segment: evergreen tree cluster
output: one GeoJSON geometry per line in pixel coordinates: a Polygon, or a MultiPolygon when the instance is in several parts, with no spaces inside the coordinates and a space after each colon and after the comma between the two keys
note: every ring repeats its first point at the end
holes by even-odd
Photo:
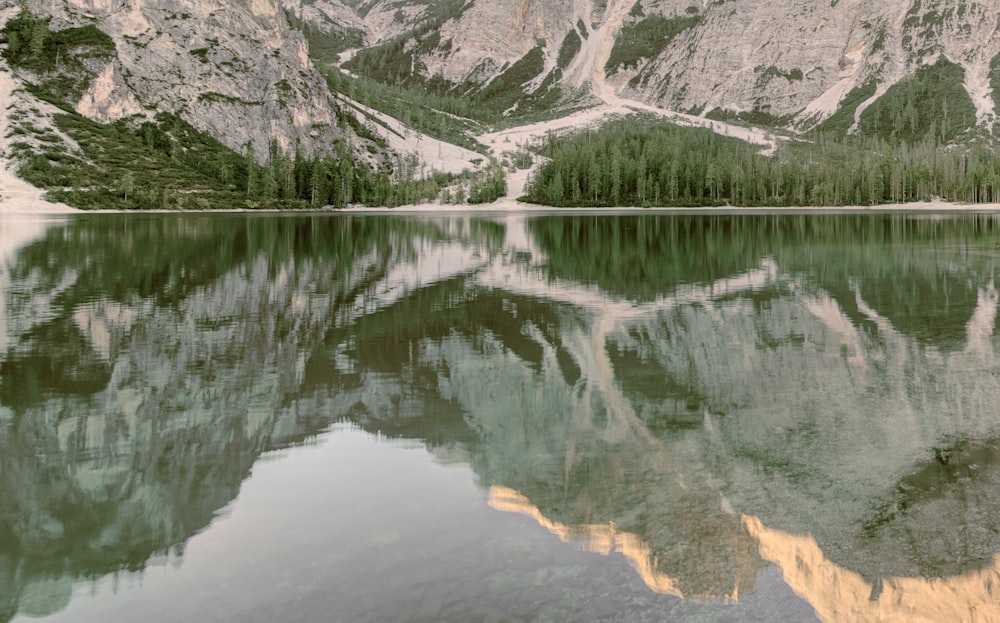
{"type": "MultiPolygon", "coordinates": [[[[49,189],[50,198],[79,208],[114,209],[300,208],[341,207],[354,203],[389,207],[435,199],[447,185],[453,184],[455,176],[438,173],[424,176],[412,155],[375,167],[360,158],[347,142],[336,143],[329,155],[307,154],[298,147],[287,153],[273,140],[266,155],[260,158],[249,145],[241,155],[172,114],[161,113],[152,120],[126,119],[110,124],[97,123],[72,112],[54,116],[55,127],[76,141],[81,151],[71,153],[52,132],[15,121],[13,154],[19,161],[19,176],[38,186],[49,189]],[[33,134],[36,145],[25,140],[33,134]]],[[[472,183],[489,187],[489,179],[472,183]]]]}
{"type": "Polygon", "coordinates": [[[458,96],[433,92],[418,85],[400,85],[390,86],[362,76],[351,76],[334,67],[319,67],[332,92],[344,94],[349,98],[402,121],[406,126],[438,139],[465,147],[474,151],[483,151],[483,146],[471,137],[485,130],[484,122],[494,122],[501,117],[474,105],[470,100],[458,96]]]}
{"type": "Polygon", "coordinates": [[[344,207],[351,203],[363,203],[371,205],[397,205],[435,197],[440,186],[433,180],[421,180],[422,184],[413,180],[413,171],[406,168],[406,162],[401,162],[400,183],[396,184],[389,171],[375,171],[365,163],[358,160],[348,144],[341,142],[334,145],[334,153],[331,157],[307,156],[297,148],[292,154],[284,153],[273,140],[264,164],[257,163],[258,158],[250,147],[247,152],[248,170],[245,189],[248,205],[255,207],[321,207],[325,206],[344,207]]]}
{"type": "Polygon", "coordinates": [[[962,67],[941,57],[935,64],[921,67],[911,76],[893,85],[860,116],[858,130],[862,135],[882,137],[893,143],[902,142],[915,143],[927,138],[942,143],[950,143],[964,132],[976,125],[976,109],[964,85],[966,74],[962,67]]]}
{"type": "Polygon", "coordinates": [[[551,138],[540,150],[550,161],[538,171],[525,192],[528,201],[556,206],[704,206],[723,205],[746,206],[840,206],[927,201],[935,198],[974,203],[1000,201],[1000,156],[983,145],[946,148],[928,137],[916,144],[892,143],[880,138],[831,138],[820,135],[812,141],[794,141],[780,146],[774,155],[763,155],[760,147],[701,128],[685,128],[633,118],[608,123],[600,129],[562,138],[551,138]]]}
{"type": "Polygon", "coordinates": [[[506,182],[502,167],[497,164],[490,164],[481,175],[474,176],[471,180],[461,182],[445,188],[441,193],[439,197],[442,203],[451,204],[470,204],[474,205],[490,203],[501,197],[505,196],[507,191],[506,182]]]}
{"type": "MultiPolygon", "coordinates": [[[[451,199],[458,203],[486,203],[506,193],[503,173],[497,165],[482,173],[459,176],[437,172],[425,174],[415,156],[400,157],[376,167],[361,159],[347,142],[337,142],[329,155],[307,154],[297,147],[288,153],[272,141],[263,159],[248,145],[244,154],[237,153],[173,115],[161,113],[152,121],[128,119],[104,125],[73,114],[55,115],[56,127],[76,141],[82,152],[71,153],[48,131],[35,129],[38,146],[19,139],[14,144],[14,155],[20,161],[19,175],[37,186],[48,189],[50,198],[79,208],[114,209],[304,208],[339,207],[356,204],[391,207],[434,200],[455,183],[464,183],[468,190],[451,199]]],[[[16,135],[27,135],[23,126],[16,126],[16,135]]]]}

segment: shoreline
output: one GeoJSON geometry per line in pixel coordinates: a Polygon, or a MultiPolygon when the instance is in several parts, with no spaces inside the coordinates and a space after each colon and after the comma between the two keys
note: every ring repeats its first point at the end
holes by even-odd
{"type": "MultiPolygon", "coordinates": [[[[395,208],[358,206],[329,211],[334,213],[371,214],[405,213],[426,215],[456,213],[467,213],[578,214],[602,215],[623,214],[681,214],[686,215],[709,214],[725,215],[752,214],[846,214],[869,213],[923,213],[927,214],[942,213],[1000,213],[1000,203],[979,204],[957,203],[942,201],[918,202],[891,204],[840,206],[765,206],[655,207],[621,206],[609,207],[559,207],[513,201],[500,200],[491,204],[473,205],[426,204],[400,206],[395,208]]],[[[314,211],[302,211],[309,214],[314,211]]]]}
{"type": "Polygon", "coordinates": [[[284,210],[225,209],[213,210],[83,210],[46,201],[35,195],[21,199],[0,194],[0,216],[79,216],[93,214],[259,214],[335,215],[340,214],[365,215],[405,214],[427,216],[457,214],[571,214],[604,215],[633,214],[694,215],[703,214],[726,215],[802,215],[880,213],[955,214],[969,213],[978,214],[1000,213],[1000,203],[979,204],[957,203],[942,201],[918,202],[864,206],[764,206],[750,207],[728,206],[698,207],[556,207],[501,199],[493,203],[475,205],[430,203],[405,205],[392,208],[386,207],[352,206],[345,208],[290,209],[284,210]]]}

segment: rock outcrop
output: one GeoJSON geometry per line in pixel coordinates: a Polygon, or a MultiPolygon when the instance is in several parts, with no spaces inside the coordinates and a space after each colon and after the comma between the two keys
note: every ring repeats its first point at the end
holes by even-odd
{"type": "Polygon", "coordinates": [[[307,152],[326,153],[335,141],[355,136],[338,122],[336,102],[309,57],[305,37],[290,27],[285,11],[276,0],[252,0],[248,2],[163,2],[156,0],[70,0],[57,4],[40,0],[31,0],[25,4],[35,14],[52,17],[51,28],[59,29],[93,23],[113,39],[118,55],[104,66],[92,68],[97,76],[75,107],[80,113],[100,121],[111,121],[131,115],[159,112],[173,112],[243,154],[251,144],[256,154],[266,154],[270,140],[287,150],[298,144],[307,152]]]}

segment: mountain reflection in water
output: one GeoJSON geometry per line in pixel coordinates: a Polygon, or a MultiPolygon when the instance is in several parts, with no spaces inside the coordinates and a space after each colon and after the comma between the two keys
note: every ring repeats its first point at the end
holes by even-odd
{"type": "Polygon", "coordinates": [[[299,445],[345,420],[379,435],[420,441],[436,456],[469,465],[495,508],[531,517],[555,536],[600,554],[622,553],[652,590],[700,602],[736,603],[753,593],[764,570],[774,565],[823,620],[1000,620],[993,596],[1000,545],[1000,386],[996,362],[998,223],[991,215],[941,218],[869,215],[462,216],[431,218],[380,216],[101,216],[46,222],[4,219],[1,282],[5,328],[0,347],[0,621],[65,609],[74,584],[145,567],[156,555],[176,554],[233,502],[262,453],[299,445]]]}
{"type": "Polygon", "coordinates": [[[810,537],[793,535],[766,528],[757,517],[743,517],[748,533],[758,540],[760,556],[778,565],[785,579],[796,593],[804,597],[815,609],[818,616],[825,621],[883,621],[890,622],[991,621],[1000,620],[997,610],[1000,587],[1000,555],[996,555],[988,566],[959,575],[940,578],[908,577],[879,578],[875,583],[869,583],[857,573],[840,567],[826,558],[814,539],[810,537]]]}

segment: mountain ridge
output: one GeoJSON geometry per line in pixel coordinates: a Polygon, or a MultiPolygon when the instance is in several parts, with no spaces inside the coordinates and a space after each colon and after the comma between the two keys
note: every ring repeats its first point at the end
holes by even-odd
{"type": "MultiPolygon", "coordinates": [[[[453,16],[430,16],[424,3],[381,0],[364,4],[362,13],[338,0],[285,0],[286,9],[337,5],[364,23],[373,15],[379,25],[368,28],[361,54],[396,41],[411,59],[411,74],[381,78],[427,81],[442,78],[456,91],[487,87],[512,65],[539,48],[544,59],[537,73],[518,85],[531,94],[550,81],[566,87],[581,87],[609,68],[594,62],[598,48],[618,62],[607,71],[607,81],[625,97],[662,108],[704,115],[713,111],[765,115],[790,130],[807,131],[835,113],[852,91],[875,82],[877,91],[858,106],[858,115],[897,83],[943,58],[964,69],[963,86],[976,108],[978,124],[991,128],[997,117],[994,89],[1000,63],[999,3],[958,0],[901,0],[893,2],[810,0],[795,7],[744,0],[693,3],[687,0],[557,0],[553,2],[514,0],[462,2],[453,16]],[[397,7],[391,27],[384,25],[390,7],[397,7]],[[569,59],[559,57],[568,47],[577,49],[569,59]]],[[[317,28],[331,28],[332,21],[317,22],[317,28]]]]}

